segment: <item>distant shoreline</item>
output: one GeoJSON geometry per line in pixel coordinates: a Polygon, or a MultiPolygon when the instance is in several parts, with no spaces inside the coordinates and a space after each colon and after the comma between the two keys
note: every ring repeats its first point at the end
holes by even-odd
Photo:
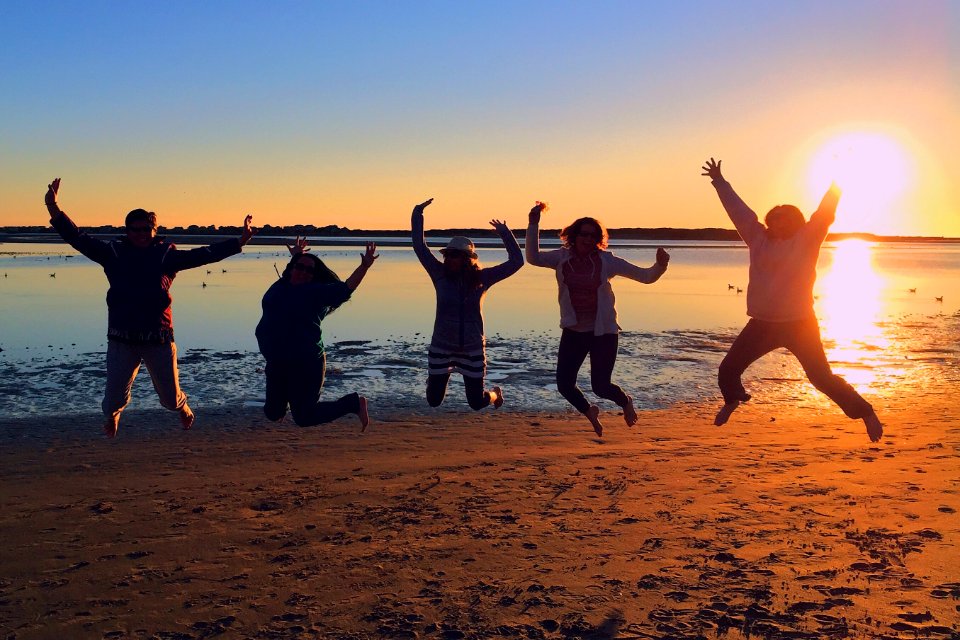
{"type": "MultiPolygon", "coordinates": [[[[410,230],[353,230],[334,226],[317,228],[312,226],[275,227],[267,225],[251,241],[251,245],[282,246],[292,238],[299,235],[318,240],[329,246],[357,246],[374,237],[382,246],[409,246],[410,230]]],[[[668,228],[621,228],[610,230],[611,237],[617,241],[645,241],[649,242],[670,241],[698,241],[737,242],[741,240],[736,230],[715,228],[690,229],[668,228]]],[[[240,236],[240,227],[190,228],[175,227],[168,229],[161,228],[159,235],[183,244],[204,244],[221,239],[240,236]]],[[[61,239],[53,229],[42,227],[0,227],[0,243],[62,243],[61,239]]],[[[828,235],[827,241],[854,239],[883,243],[960,243],[960,238],[928,236],[886,236],[864,233],[836,233],[828,235]]],[[[478,246],[499,246],[499,239],[491,229],[468,228],[427,230],[424,234],[428,240],[447,238],[456,235],[468,236],[475,240],[478,246]]],[[[121,227],[102,226],[84,229],[93,236],[108,239],[123,235],[124,231],[121,227]]],[[[541,239],[557,239],[559,229],[542,229],[541,239]]],[[[514,235],[523,240],[524,230],[515,230],[514,235]]]]}

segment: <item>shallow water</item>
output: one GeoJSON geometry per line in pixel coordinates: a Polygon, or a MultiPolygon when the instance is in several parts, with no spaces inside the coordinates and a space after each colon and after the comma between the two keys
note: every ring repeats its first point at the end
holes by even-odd
{"type": "MultiPolygon", "coordinates": [[[[839,243],[822,251],[816,306],[833,368],[871,399],[920,391],[929,378],[950,384],[960,382],[956,336],[960,327],[960,247],[953,245],[875,245],[839,243]]],[[[100,269],[64,245],[0,244],[0,328],[0,411],[11,416],[97,411],[104,378],[106,281],[100,269]]],[[[745,295],[747,251],[737,243],[674,243],[670,271],[657,283],[648,286],[620,279],[614,282],[622,332],[615,378],[643,409],[689,401],[719,399],[714,379],[717,365],[744,322],[745,295]]],[[[432,325],[434,300],[431,284],[409,248],[387,246],[352,300],[324,323],[328,355],[328,396],[357,390],[371,398],[375,412],[427,411],[422,395],[426,346],[432,325]]],[[[175,323],[183,387],[195,406],[258,403],[263,393],[262,362],[252,333],[260,314],[260,298],[287,260],[275,247],[251,247],[241,256],[180,274],[173,287],[175,323]]],[[[559,333],[555,278],[552,271],[529,266],[492,289],[485,304],[490,382],[504,386],[508,410],[552,410],[565,408],[552,380],[559,333]]],[[[800,404],[828,408],[831,403],[810,387],[795,359],[780,351],[754,364],[744,378],[756,402],[800,404]]],[[[343,278],[359,263],[359,248],[316,249],[343,278]]],[[[146,373],[137,378],[132,407],[158,407],[146,373]]],[[[643,266],[653,263],[654,247],[613,248],[620,255],[643,266]]],[[[443,412],[467,411],[460,380],[453,378],[443,412]]],[[[480,249],[482,263],[493,264],[506,257],[500,249],[480,249]]],[[[589,366],[583,367],[581,385],[589,390],[589,366]]]]}

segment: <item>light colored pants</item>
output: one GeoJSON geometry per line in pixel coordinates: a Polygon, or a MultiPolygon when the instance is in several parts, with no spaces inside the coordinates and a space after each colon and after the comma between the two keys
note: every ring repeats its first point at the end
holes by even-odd
{"type": "Polygon", "coordinates": [[[172,342],[167,344],[129,344],[109,339],[107,351],[107,379],[102,408],[104,414],[108,417],[123,410],[131,399],[131,389],[142,362],[146,365],[161,404],[164,408],[175,411],[180,409],[187,403],[187,397],[179,387],[176,345],[172,342]]]}

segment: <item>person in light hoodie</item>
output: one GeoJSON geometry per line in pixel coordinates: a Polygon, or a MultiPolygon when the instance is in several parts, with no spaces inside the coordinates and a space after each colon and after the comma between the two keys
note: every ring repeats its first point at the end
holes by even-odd
{"type": "Polygon", "coordinates": [[[840,195],[840,189],[833,183],[824,196],[817,210],[806,220],[802,212],[794,205],[776,205],[765,215],[765,225],[760,222],[756,213],[748,207],[722,175],[721,162],[710,158],[704,165],[702,175],[710,177],[724,208],[749,250],[749,280],[747,292],[747,314],[750,318],[719,366],[718,383],[725,403],[716,416],[715,425],[724,425],[740,403],[751,399],[740,378],[748,366],[764,355],[784,346],[797,357],[811,383],[839,406],[850,419],[863,419],[870,441],[878,442],[884,429],[872,406],[845,380],[832,372],[822,344],[819,325],[813,307],[813,291],[820,248],[833,222],[840,195]]]}
{"type": "Polygon", "coordinates": [[[624,420],[629,427],[636,424],[638,417],[631,397],[611,380],[617,355],[620,331],[611,281],[615,276],[622,276],[647,284],[655,283],[666,271],[670,256],[663,248],[657,248],[655,263],[649,267],[639,267],[607,250],[608,232],[596,218],[582,216],[559,232],[563,247],[549,251],[539,251],[539,224],[542,214],[549,207],[538,201],[530,211],[525,243],[527,262],[532,265],[554,269],[558,283],[562,333],[558,350],[556,379],[558,390],[564,398],[587,418],[597,435],[602,437],[603,431],[599,406],[588,401],[577,384],[578,373],[588,354],[591,362],[591,386],[594,393],[619,405],[623,410],[624,420]]]}

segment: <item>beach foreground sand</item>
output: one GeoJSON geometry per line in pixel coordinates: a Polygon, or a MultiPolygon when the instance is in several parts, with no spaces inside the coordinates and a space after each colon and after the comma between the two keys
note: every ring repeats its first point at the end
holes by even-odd
{"type": "Polygon", "coordinates": [[[643,414],[634,429],[607,415],[608,437],[599,442],[573,414],[450,413],[377,420],[362,436],[354,420],[312,429],[266,423],[255,409],[199,413],[195,431],[180,432],[173,414],[129,412],[115,442],[100,437],[95,416],[2,421],[0,623],[4,638],[542,638],[765,638],[960,637],[960,414],[944,393],[938,405],[883,407],[888,436],[877,446],[869,443],[861,425],[835,411],[745,406],[723,429],[711,426],[714,407],[688,405],[643,414]]]}

